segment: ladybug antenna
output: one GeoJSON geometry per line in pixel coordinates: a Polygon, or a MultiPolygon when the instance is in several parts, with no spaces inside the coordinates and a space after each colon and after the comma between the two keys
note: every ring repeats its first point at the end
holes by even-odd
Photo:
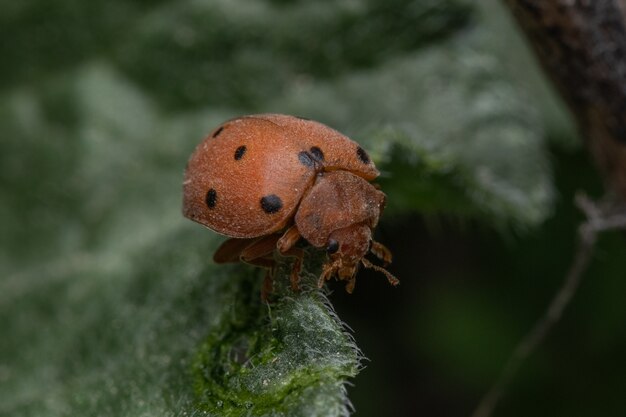
{"type": "Polygon", "coordinates": [[[382,244],[378,242],[371,240],[370,243],[369,251],[373,254],[379,259],[383,261],[383,266],[385,267],[389,265],[392,261],[392,255],[388,248],[387,248],[382,244]]]}
{"type": "Polygon", "coordinates": [[[373,269],[384,274],[387,278],[389,282],[392,286],[394,286],[398,285],[400,281],[398,279],[385,269],[379,266],[375,265],[368,260],[364,258],[361,261],[365,268],[373,269]]]}

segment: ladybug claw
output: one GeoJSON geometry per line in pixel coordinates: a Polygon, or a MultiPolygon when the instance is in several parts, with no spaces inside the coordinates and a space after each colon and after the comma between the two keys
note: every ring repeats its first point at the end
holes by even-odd
{"type": "Polygon", "coordinates": [[[347,293],[352,294],[353,291],[355,286],[356,281],[356,277],[352,277],[347,283],[345,287],[347,293]]]}
{"type": "Polygon", "coordinates": [[[297,292],[300,290],[299,281],[300,283],[300,275],[302,264],[302,259],[300,258],[296,258],[294,262],[290,276],[290,283],[292,291],[297,292]]]}

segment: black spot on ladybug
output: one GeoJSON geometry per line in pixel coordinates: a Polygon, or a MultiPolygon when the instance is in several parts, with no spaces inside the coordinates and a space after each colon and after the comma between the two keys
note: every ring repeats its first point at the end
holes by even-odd
{"type": "Polygon", "coordinates": [[[300,153],[299,151],[298,158],[299,160],[304,166],[309,167],[313,167],[315,164],[315,162],[312,156],[312,155],[305,151],[301,151],[300,153]]]}
{"type": "Polygon", "coordinates": [[[370,159],[368,154],[367,153],[363,148],[359,147],[358,147],[356,151],[356,153],[358,157],[364,164],[368,164],[370,163],[370,159]]]}
{"type": "Polygon", "coordinates": [[[245,145],[242,145],[237,148],[234,154],[234,158],[235,160],[239,160],[243,157],[246,152],[247,148],[245,145]]]}
{"type": "Polygon", "coordinates": [[[315,146],[310,148],[310,153],[317,161],[322,162],[324,161],[324,154],[322,150],[319,147],[315,146]]]}
{"type": "Polygon", "coordinates": [[[207,206],[211,209],[215,207],[217,200],[217,195],[216,191],[212,188],[210,189],[209,189],[206,195],[205,199],[207,206]]]}
{"type": "Polygon", "coordinates": [[[224,129],[223,125],[222,127],[219,127],[212,136],[212,138],[216,138],[224,129]]]}
{"type": "Polygon", "coordinates": [[[283,206],[282,201],[277,195],[273,194],[262,197],[260,201],[261,207],[266,213],[270,214],[278,212],[283,206]]]}

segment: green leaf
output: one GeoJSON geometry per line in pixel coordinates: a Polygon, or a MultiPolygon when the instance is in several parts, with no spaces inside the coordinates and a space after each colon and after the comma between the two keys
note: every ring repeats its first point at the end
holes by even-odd
{"type": "Polygon", "coordinates": [[[551,212],[553,200],[552,179],[540,121],[529,100],[518,91],[500,64],[481,48],[482,32],[474,29],[444,43],[385,63],[375,70],[347,76],[330,83],[306,83],[274,103],[272,109],[291,108],[294,113],[325,121],[345,132],[366,146],[383,171],[381,182],[388,195],[389,209],[452,213],[466,217],[478,217],[497,227],[508,225],[524,228],[540,224],[551,212]]]}
{"type": "Polygon", "coordinates": [[[344,386],[346,379],[355,375],[359,367],[359,353],[323,295],[315,286],[317,276],[310,274],[303,280],[304,291],[295,295],[284,287],[277,290],[278,301],[268,306],[260,301],[261,274],[246,267],[220,267],[205,264],[204,257],[213,250],[205,235],[183,227],[156,245],[127,254],[133,261],[133,274],[124,273],[125,267],[109,265],[113,259],[98,255],[66,260],[52,266],[57,270],[44,275],[37,269],[18,278],[26,285],[14,286],[16,276],[1,287],[0,319],[9,325],[1,346],[3,358],[12,358],[0,367],[2,378],[10,383],[0,387],[0,413],[4,415],[136,415],[287,416],[346,416],[350,407],[344,386]]]}
{"type": "Polygon", "coordinates": [[[327,300],[316,287],[317,275],[322,271],[318,261],[313,273],[308,273],[302,283],[305,291],[295,294],[286,289],[289,275],[289,264],[279,272],[277,285],[280,289],[274,293],[280,299],[274,304],[262,305],[257,298],[250,300],[242,290],[238,295],[244,300],[236,303],[227,316],[208,337],[200,349],[193,366],[196,391],[201,409],[220,416],[266,415],[327,416],[344,416],[349,414],[350,405],[344,388],[345,378],[356,376],[359,366],[359,353],[350,336],[346,333],[327,300]]]}
{"type": "Polygon", "coordinates": [[[157,8],[138,21],[128,35],[132,42],[121,43],[113,55],[114,61],[137,82],[156,93],[161,101],[177,108],[193,105],[243,106],[264,111],[267,99],[289,90],[290,86],[310,77],[328,79],[362,68],[376,67],[391,57],[401,54],[443,37],[468,21],[469,8],[465,2],[454,0],[439,1],[431,0],[410,3],[400,0],[381,2],[377,0],[364,0],[353,2],[297,2],[281,7],[269,1],[230,0],[208,2],[188,1],[157,8]]]}
{"type": "MultiPolygon", "coordinates": [[[[186,137],[191,149],[204,126],[205,114],[163,117],[138,90],[105,65],[92,64],[76,72],[66,94],[74,97],[78,119],[74,136],[63,138],[66,152],[77,155],[65,169],[69,173],[63,192],[47,194],[57,203],[60,218],[51,232],[42,236],[47,244],[73,222],[73,240],[42,257],[33,266],[8,276],[0,285],[0,322],[9,323],[0,348],[2,358],[12,358],[0,363],[0,377],[10,382],[0,386],[0,415],[89,415],[97,412],[107,415],[170,415],[348,416],[350,407],[343,384],[359,370],[359,351],[316,284],[321,270],[321,257],[311,254],[301,293],[294,294],[288,287],[289,265],[284,265],[277,275],[276,301],[268,306],[260,301],[261,272],[246,266],[223,267],[208,262],[218,240],[180,215],[181,168],[189,151],[167,141],[186,137]],[[80,195],[81,200],[67,199],[65,193],[80,195]],[[165,139],[152,142],[162,134],[165,139]],[[81,250],[74,249],[80,240],[81,250]]],[[[20,132],[22,137],[40,137],[55,123],[41,107],[47,95],[16,93],[5,112],[19,115],[28,99],[31,116],[44,119],[20,132]]],[[[28,179],[11,172],[4,179],[16,186],[4,190],[8,198],[24,198],[18,185],[28,179]]],[[[41,229],[33,217],[39,212],[28,205],[22,214],[33,231],[41,229]]],[[[49,147],[34,148],[31,157],[44,159],[49,147]]],[[[24,233],[23,227],[10,232],[16,237],[24,233]]],[[[40,190],[25,201],[37,201],[40,190]]],[[[37,172],[24,171],[35,180],[37,172]]]]}
{"type": "Polygon", "coordinates": [[[181,217],[181,183],[186,159],[203,136],[222,121],[239,114],[274,111],[313,117],[361,141],[382,169],[381,183],[388,196],[390,212],[443,213],[478,219],[491,226],[535,227],[550,213],[552,194],[550,170],[542,139],[541,123],[525,98],[483,44],[479,31],[468,27],[472,18],[468,1],[324,2],[324,8],[305,1],[138,2],[135,6],[120,0],[91,2],[89,9],[71,0],[62,0],[56,9],[34,0],[1,6],[2,55],[15,65],[0,69],[0,120],[4,128],[0,149],[0,323],[6,324],[0,341],[0,414],[27,416],[87,415],[343,416],[351,411],[344,384],[359,371],[359,352],[322,293],[315,289],[321,260],[311,252],[302,293],[292,294],[286,286],[289,264],[281,265],[275,302],[268,307],[259,298],[262,274],[248,266],[216,266],[209,260],[218,244],[218,237],[181,217]]]}

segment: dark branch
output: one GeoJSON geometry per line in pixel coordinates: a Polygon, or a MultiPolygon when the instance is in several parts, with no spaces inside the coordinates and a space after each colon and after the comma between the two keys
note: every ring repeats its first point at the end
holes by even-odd
{"type": "Polygon", "coordinates": [[[552,328],[560,319],[564,311],[578,288],[591,259],[598,233],[609,230],[615,230],[626,229],[626,209],[619,203],[612,201],[604,206],[596,205],[585,196],[579,195],[576,199],[577,206],[586,214],[587,220],[579,227],[579,244],[571,266],[562,285],[553,298],[543,316],[539,319],[531,330],[521,341],[514,350],[495,383],[485,395],[471,417],[487,417],[491,415],[498,402],[504,394],[508,386],[522,364],[542,342],[552,328]]]}
{"type": "Polygon", "coordinates": [[[574,113],[598,165],[606,176],[610,187],[626,197],[626,0],[505,0],[528,37],[541,63],[574,113]]]}

